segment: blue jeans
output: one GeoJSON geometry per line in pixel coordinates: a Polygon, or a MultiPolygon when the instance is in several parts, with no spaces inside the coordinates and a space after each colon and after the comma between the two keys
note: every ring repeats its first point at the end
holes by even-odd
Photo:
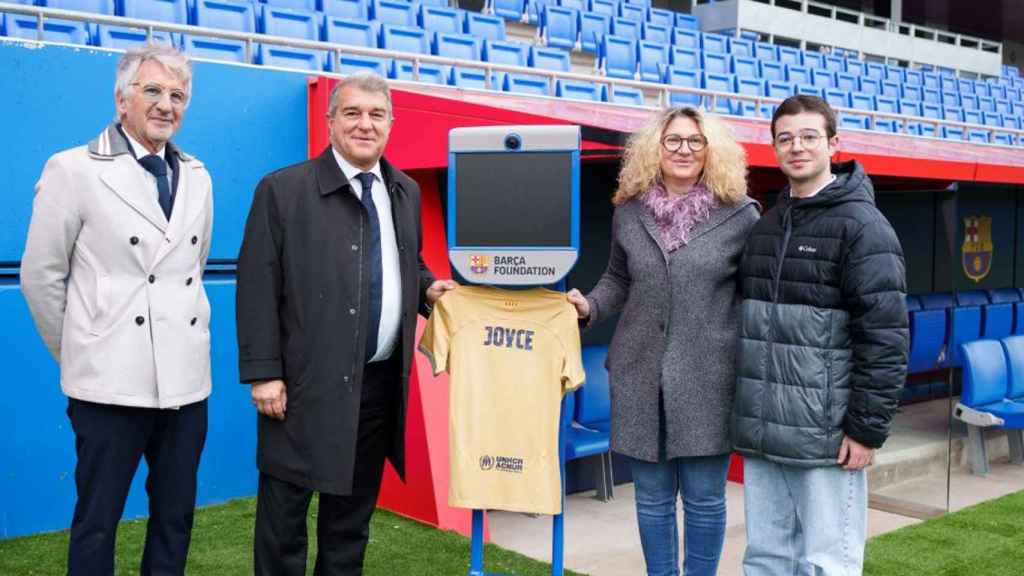
{"type": "Polygon", "coordinates": [[[744,460],[744,491],[747,543],[743,566],[744,576],[859,576],[862,572],[867,513],[867,484],[865,471],[847,471],[837,466],[804,468],[778,464],[757,457],[749,457],[744,460]]]}
{"type": "Polygon", "coordinates": [[[684,514],[684,567],[686,576],[713,576],[716,572],[724,541],[726,518],[725,487],[730,458],[729,454],[713,456],[678,458],[653,463],[632,459],[631,465],[634,482],[638,525],[648,576],[679,576],[679,542],[677,522],[677,493],[682,495],[684,514]]]}

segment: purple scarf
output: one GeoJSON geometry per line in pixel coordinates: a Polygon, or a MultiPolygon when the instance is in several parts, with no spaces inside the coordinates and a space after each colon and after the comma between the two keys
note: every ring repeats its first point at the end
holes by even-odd
{"type": "Polygon", "coordinates": [[[652,214],[660,232],[661,239],[666,251],[671,252],[689,242],[691,233],[695,226],[709,218],[711,209],[718,207],[718,200],[710,190],[701,183],[694,185],[687,194],[680,196],[669,193],[663,185],[655,183],[643,196],[643,202],[652,214]]]}

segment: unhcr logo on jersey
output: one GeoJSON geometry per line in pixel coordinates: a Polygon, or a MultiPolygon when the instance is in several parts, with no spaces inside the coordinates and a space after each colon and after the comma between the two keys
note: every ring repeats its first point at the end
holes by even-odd
{"type": "Polygon", "coordinates": [[[499,472],[516,473],[522,473],[524,470],[524,458],[504,456],[495,456],[485,455],[480,458],[480,468],[484,471],[494,470],[499,472]]]}

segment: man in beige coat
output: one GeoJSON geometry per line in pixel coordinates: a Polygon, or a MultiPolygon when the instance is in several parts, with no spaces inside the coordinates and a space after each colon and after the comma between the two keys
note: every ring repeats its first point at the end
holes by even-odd
{"type": "Polygon", "coordinates": [[[75,436],[77,459],[75,478],[78,496],[71,527],[68,574],[112,575],[115,535],[132,479],[143,456],[148,464],[149,521],[140,574],[184,574],[196,494],[196,475],[207,427],[207,398],[210,392],[209,305],[202,281],[212,227],[212,181],[202,163],[169,142],[180,125],[191,94],[191,65],[185,55],[169,47],[149,46],[126,53],[118,63],[115,90],[117,119],[89,144],[57,153],[48,160],[36,188],[32,217],[21,268],[21,285],[41,337],[60,366],[62,391],[69,397],[68,413],[75,436]]]}

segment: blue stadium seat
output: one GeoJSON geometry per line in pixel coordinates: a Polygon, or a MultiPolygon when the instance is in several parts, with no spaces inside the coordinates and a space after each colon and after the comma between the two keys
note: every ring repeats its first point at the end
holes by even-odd
{"type": "Polygon", "coordinates": [[[754,56],[763,62],[777,62],[779,58],[778,47],[773,44],[762,42],[756,42],[754,48],[754,56]]]}
{"type": "Polygon", "coordinates": [[[495,41],[505,41],[505,26],[504,22],[501,18],[470,12],[466,15],[464,32],[485,39],[495,41]]]}
{"type": "Polygon", "coordinates": [[[584,100],[596,102],[602,101],[601,90],[599,86],[595,84],[581,81],[565,80],[556,80],[556,96],[562,98],[567,98],[577,100],[584,100]]]}
{"type": "Polygon", "coordinates": [[[760,77],[770,82],[775,81],[785,81],[785,75],[782,63],[760,60],[760,77]]]}
{"type": "Polygon", "coordinates": [[[605,364],[608,351],[606,346],[585,346],[582,351],[582,359],[587,383],[593,386],[587,393],[583,393],[582,386],[576,393],[575,420],[586,428],[608,433],[610,429],[610,398],[608,376],[605,364]]]}
{"type": "Polygon", "coordinates": [[[97,33],[94,39],[97,46],[124,50],[145,45],[148,41],[173,46],[181,46],[180,35],[154,30],[151,39],[147,36],[147,32],[143,29],[104,25],[97,25],[97,33]]]}
{"type": "Polygon", "coordinates": [[[1018,146],[1018,139],[1016,135],[1010,133],[1000,132],[993,132],[992,137],[992,143],[1004,146],[1018,146]]]}
{"type": "Polygon", "coordinates": [[[962,109],[959,106],[943,105],[943,119],[951,121],[964,122],[964,114],[962,109]]]}
{"type": "Polygon", "coordinates": [[[460,88],[487,89],[486,80],[486,72],[481,69],[477,69],[456,67],[452,67],[449,79],[449,84],[460,88]]]}
{"type": "MultiPolygon", "coordinates": [[[[321,18],[319,13],[305,10],[282,8],[265,4],[261,6],[263,16],[258,20],[261,24],[258,31],[271,36],[291,37],[315,41],[320,40],[321,28],[321,18]]],[[[297,53],[293,56],[284,52],[270,51],[267,56],[273,60],[284,62],[291,58],[312,64],[312,60],[308,56],[297,53]]]]}
{"type": "Polygon", "coordinates": [[[822,97],[824,89],[819,88],[815,86],[807,84],[795,84],[795,94],[816,96],[817,97],[822,97]]]}
{"type": "Polygon", "coordinates": [[[825,89],[825,94],[824,99],[831,105],[829,106],[848,108],[850,107],[850,97],[849,92],[842,90],[831,88],[833,89],[825,89]]]}
{"type": "Polygon", "coordinates": [[[763,104],[759,107],[754,102],[743,100],[736,100],[733,112],[735,115],[752,118],[770,119],[772,116],[777,106],[770,104],[763,104]]]}
{"type": "Polygon", "coordinates": [[[982,123],[987,126],[994,127],[1003,127],[1003,122],[1002,115],[997,113],[991,112],[981,112],[982,119],[982,123]]]}
{"type": "Polygon", "coordinates": [[[320,11],[324,12],[327,17],[337,17],[350,19],[369,20],[369,4],[368,0],[320,0],[320,11]]]}
{"type": "Polygon", "coordinates": [[[718,73],[730,73],[730,56],[722,53],[715,53],[703,52],[701,58],[701,67],[705,72],[718,73]]]}
{"type": "Polygon", "coordinates": [[[974,93],[981,98],[992,98],[992,89],[990,84],[982,81],[974,82],[974,93]]]}
{"type": "MultiPolygon", "coordinates": [[[[697,88],[701,88],[701,72],[691,69],[680,69],[670,65],[666,70],[666,74],[664,79],[664,83],[674,86],[682,87],[697,88]]],[[[669,92],[670,104],[674,106],[684,105],[689,106],[699,106],[701,102],[701,95],[689,93],[669,92]]]]}
{"type": "Polygon", "coordinates": [[[375,22],[328,16],[325,22],[325,38],[327,42],[355,46],[374,48],[379,48],[379,26],[375,22]]]}
{"type": "Polygon", "coordinates": [[[978,97],[972,94],[960,94],[960,101],[961,107],[967,110],[980,110],[980,106],[979,102],[978,97]]]}
{"type": "MultiPolygon", "coordinates": [[[[482,61],[525,67],[528,66],[529,52],[529,45],[513,42],[495,41],[484,39],[482,47],[482,61]]],[[[497,89],[503,89],[505,72],[498,71],[492,75],[492,85],[497,89]]]]}
{"type": "Polygon", "coordinates": [[[905,77],[904,81],[906,84],[919,85],[927,89],[933,89],[941,92],[942,86],[939,78],[937,74],[930,72],[926,72],[907,70],[905,73],[905,77]]]}
{"type": "Polygon", "coordinates": [[[482,43],[479,38],[470,35],[449,33],[436,33],[432,48],[433,54],[444,57],[467,60],[480,60],[482,56],[482,43]]]}
{"type": "MultiPolygon", "coordinates": [[[[50,8],[109,15],[115,15],[115,4],[114,0],[41,0],[35,4],[50,8]]],[[[29,0],[25,4],[33,4],[29,0]]]]}
{"type": "Polygon", "coordinates": [[[307,70],[314,72],[321,72],[324,68],[324,56],[322,51],[316,50],[264,44],[260,44],[257,51],[256,63],[269,66],[307,70]]]}
{"type": "Polygon", "coordinates": [[[839,118],[839,126],[843,129],[854,129],[865,130],[869,129],[870,122],[869,117],[855,114],[842,114],[839,118]]]}
{"type": "Polygon", "coordinates": [[[941,104],[942,100],[941,93],[934,89],[930,89],[926,88],[922,90],[921,97],[921,101],[927,103],[941,104]]]}
{"type": "Polygon", "coordinates": [[[851,107],[855,109],[873,111],[875,108],[875,97],[870,94],[859,92],[851,93],[851,107]]]}
{"type": "Polygon", "coordinates": [[[944,92],[954,92],[959,93],[959,86],[956,78],[944,75],[939,75],[940,85],[940,89],[944,92]]]}
{"type": "MultiPolygon", "coordinates": [[[[88,25],[84,22],[44,19],[42,41],[57,42],[69,44],[86,45],[91,44],[91,37],[88,25]]],[[[32,40],[39,39],[37,28],[37,19],[31,15],[2,14],[4,32],[6,36],[32,40]]]]}
{"type": "MultiPolygon", "coordinates": [[[[961,345],[966,342],[971,342],[979,339],[981,335],[982,312],[980,305],[966,305],[962,302],[958,302],[957,306],[950,309],[951,330],[948,341],[947,352],[943,367],[960,367],[962,363],[961,353],[961,345]]],[[[943,126],[943,133],[949,127],[943,126]]]]}
{"type": "Polygon", "coordinates": [[[660,82],[663,76],[664,70],[670,63],[669,46],[665,44],[657,42],[643,40],[638,43],[639,75],[641,80],[655,83],[660,82]]]}
{"type": "MultiPolygon", "coordinates": [[[[668,30],[671,30],[675,25],[675,12],[669,10],[657,8],[650,8],[648,16],[648,22],[662,26],[668,30]]],[[[664,40],[664,42],[668,42],[670,40],[664,40]]]]}
{"type": "Polygon", "coordinates": [[[565,72],[571,71],[570,56],[569,52],[558,48],[551,47],[531,46],[528,59],[528,65],[534,68],[565,72]]]}
{"type": "Polygon", "coordinates": [[[786,65],[803,66],[803,52],[798,48],[786,46],[779,46],[778,50],[779,56],[779,62],[786,65]]]}
{"type": "Polygon", "coordinates": [[[767,96],[774,98],[784,99],[794,94],[795,92],[795,86],[791,83],[783,81],[767,81],[767,96]]]}
{"type": "MultiPolygon", "coordinates": [[[[707,90],[715,92],[733,93],[737,92],[736,78],[734,74],[712,73],[706,71],[702,73],[702,87],[707,90]]],[[[717,96],[713,98],[709,96],[705,101],[705,106],[707,109],[720,114],[731,114],[734,106],[734,100],[717,96]]]]}
{"type": "MultiPolygon", "coordinates": [[[[899,114],[899,108],[898,101],[893,98],[881,96],[875,96],[875,110],[881,112],[895,114],[899,114]]],[[[893,133],[902,132],[903,123],[893,118],[876,117],[873,128],[884,131],[893,132],[893,133]]]]}
{"type": "Polygon", "coordinates": [[[297,10],[316,11],[318,10],[318,0],[263,0],[267,5],[279,8],[293,9],[297,10]]]}
{"type": "Polygon", "coordinates": [[[642,89],[628,86],[620,86],[614,85],[610,87],[607,101],[618,104],[625,104],[637,106],[643,106],[645,102],[642,89]]]}
{"type": "Polygon", "coordinates": [[[641,27],[642,39],[656,42],[664,44],[671,44],[672,40],[672,28],[656,23],[644,22],[641,27]]]}
{"type": "Polygon", "coordinates": [[[884,68],[884,75],[883,80],[886,81],[896,82],[898,84],[903,84],[906,80],[906,71],[903,67],[885,65],[884,68]]]}
{"type": "Polygon", "coordinates": [[[910,312],[909,320],[912,337],[910,343],[907,372],[912,374],[937,370],[940,366],[940,361],[947,331],[947,314],[945,309],[923,309],[910,312]]]}
{"type": "Polygon", "coordinates": [[[811,83],[819,88],[830,89],[836,87],[836,73],[822,68],[811,68],[811,83]]]}
{"type": "Polygon", "coordinates": [[[731,56],[730,67],[730,71],[739,77],[744,78],[760,78],[760,70],[759,61],[751,57],[735,56],[731,56]]]}
{"type": "Polygon", "coordinates": [[[836,73],[836,87],[849,92],[855,92],[859,91],[859,82],[856,76],[844,72],[836,73]]]}
{"type": "Polygon", "coordinates": [[[845,73],[845,59],[839,56],[833,54],[825,56],[825,69],[838,73],[845,73]]]}
{"type": "Polygon", "coordinates": [[[403,26],[417,26],[417,19],[418,5],[413,3],[402,0],[373,0],[371,4],[371,18],[381,24],[391,24],[403,26]]]}
{"type": "Polygon", "coordinates": [[[673,45],[679,47],[687,48],[697,50],[701,50],[701,39],[699,31],[676,27],[673,32],[673,45]]]}
{"type": "Polygon", "coordinates": [[[418,21],[419,26],[428,31],[436,33],[462,33],[464,29],[463,14],[460,10],[452,8],[435,6],[429,6],[425,4],[421,6],[418,21]]]}
{"type": "Polygon", "coordinates": [[[363,71],[371,71],[383,77],[388,77],[391,71],[388,59],[384,58],[346,54],[339,54],[339,64],[335,68],[333,55],[327,59],[326,70],[343,74],[351,74],[363,71]]]}
{"type": "Polygon", "coordinates": [[[942,92],[941,97],[942,103],[947,106],[953,106],[960,107],[960,97],[959,93],[955,92],[942,92]]]}
{"type": "Polygon", "coordinates": [[[671,65],[682,68],[701,69],[701,60],[702,52],[698,50],[673,46],[670,51],[670,61],[671,65]]]}
{"type": "Polygon", "coordinates": [[[972,80],[964,78],[959,78],[956,80],[957,86],[957,90],[962,94],[975,94],[975,82],[972,80]]]}
{"type": "Polygon", "coordinates": [[[626,2],[621,2],[619,5],[619,17],[625,18],[639,23],[646,22],[648,18],[647,17],[648,7],[626,2]]]}
{"type": "MultiPolygon", "coordinates": [[[[185,0],[124,0],[122,9],[124,17],[184,24],[189,24],[188,7],[185,0]]],[[[242,31],[255,32],[255,20],[253,20],[253,28],[242,31]]],[[[195,6],[199,10],[199,5],[207,2],[201,2],[195,6]]],[[[250,4],[250,13],[253,11],[250,4]]]]}
{"type": "Polygon", "coordinates": [[[1004,101],[1007,97],[1007,88],[1004,86],[996,84],[992,84],[989,88],[989,96],[997,100],[1003,99],[1004,101]]]}
{"type": "Polygon", "coordinates": [[[611,19],[608,15],[591,12],[582,12],[580,15],[580,43],[581,49],[585,52],[596,54],[599,50],[604,36],[610,33],[611,19]]]}
{"type": "Polygon", "coordinates": [[[736,93],[753,96],[763,96],[767,95],[767,82],[761,78],[737,77],[736,82],[736,93]]]}
{"type": "Polygon", "coordinates": [[[182,47],[184,51],[194,58],[242,63],[246,63],[245,50],[245,41],[236,40],[200,37],[185,35],[182,40],[182,47]]]}
{"type": "Polygon", "coordinates": [[[899,113],[905,115],[918,117],[922,116],[922,104],[918,102],[902,100],[899,103],[899,113]]]}
{"type": "Polygon", "coordinates": [[[882,81],[881,86],[881,95],[896,98],[902,98],[903,93],[901,84],[891,81],[882,81]]]}
{"type": "Polygon", "coordinates": [[[819,52],[809,52],[805,51],[803,55],[804,61],[804,65],[813,69],[825,69],[825,55],[819,52]]]}
{"type": "Polygon", "coordinates": [[[614,18],[619,16],[618,5],[620,0],[589,0],[589,11],[606,15],[610,18],[614,18]]]}
{"type": "Polygon", "coordinates": [[[382,24],[381,29],[380,45],[382,49],[421,54],[431,54],[430,36],[421,28],[413,26],[406,26],[387,24],[382,24]]]}
{"type": "Polygon", "coordinates": [[[1020,361],[1021,350],[1013,343],[1021,337],[1010,337],[1001,342],[996,340],[983,340],[964,344],[962,353],[964,358],[963,388],[960,400],[954,411],[954,416],[966,422],[968,431],[970,470],[973,474],[985,476],[990,469],[985,437],[982,431],[983,426],[975,425],[983,414],[994,416],[998,422],[995,426],[1006,429],[1009,448],[1009,461],[1014,464],[1024,463],[1024,436],[1021,431],[1024,426],[1024,403],[1016,402],[1009,398],[1015,389],[1014,381],[1020,379],[1013,374],[1024,371],[1020,361]],[[974,418],[966,418],[964,413],[973,413],[974,418]]]}
{"type": "Polygon", "coordinates": [[[1021,300],[1019,291],[1015,288],[989,290],[987,295],[989,303],[984,307],[982,339],[999,339],[1014,334],[1014,324],[1015,306],[1021,300]]]}
{"type": "Polygon", "coordinates": [[[749,40],[739,39],[740,38],[728,37],[728,50],[731,55],[738,57],[743,57],[754,58],[754,42],[749,40]]]}
{"type": "Polygon", "coordinates": [[[1007,390],[1005,394],[1005,398],[1014,402],[1024,405],[1024,338],[1017,336],[1010,336],[1000,339],[1000,340],[1007,358],[1009,372],[1007,390]]]}
{"type": "Polygon", "coordinates": [[[978,96],[977,100],[978,102],[978,109],[984,112],[994,113],[998,111],[997,110],[995,100],[989,97],[982,96],[978,96]]]}
{"type": "Polygon", "coordinates": [[[617,78],[635,79],[638,59],[638,48],[636,39],[619,37],[614,35],[609,35],[604,38],[604,42],[602,46],[603,68],[606,76],[617,78]]]}
{"type": "Polygon", "coordinates": [[[858,60],[848,59],[845,62],[845,71],[847,74],[851,74],[858,77],[866,75],[866,66],[864,62],[858,60]]]}
{"type": "Polygon", "coordinates": [[[492,0],[492,7],[496,16],[503,18],[507,20],[518,21],[522,20],[524,16],[526,7],[524,0],[492,0]]]}
{"type": "Polygon", "coordinates": [[[612,19],[611,24],[611,34],[621,38],[628,38],[638,40],[642,39],[642,31],[640,22],[622,17],[617,17],[612,19]]]}
{"type": "Polygon", "coordinates": [[[886,79],[886,66],[887,65],[875,62],[867,62],[865,66],[865,76],[867,77],[876,79],[882,81],[886,79]]]}
{"type": "Polygon", "coordinates": [[[974,129],[969,129],[968,132],[968,141],[975,143],[990,143],[989,135],[989,131],[974,129]]]}
{"type": "Polygon", "coordinates": [[[728,54],[728,37],[720,34],[712,33],[702,33],[702,40],[701,49],[706,53],[712,52],[710,53],[728,54]]]}
{"type": "Polygon", "coordinates": [[[549,4],[545,6],[542,15],[541,35],[546,45],[557,48],[563,48],[571,51],[576,45],[578,33],[579,14],[577,10],[570,8],[566,8],[549,4]]]}
{"type": "Polygon", "coordinates": [[[416,0],[422,5],[432,6],[439,7],[448,7],[450,4],[449,0],[416,0]]]}
{"type": "Polygon", "coordinates": [[[976,110],[972,110],[964,109],[963,114],[964,122],[971,124],[982,124],[982,113],[976,110]]]}
{"type": "Polygon", "coordinates": [[[698,30],[700,29],[699,22],[697,18],[691,15],[678,12],[675,15],[675,24],[676,28],[681,28],[685,29],[698,30]]]}
{"type": "Polygon", "coordinates": [[[248,2],[238,2],[230,0],[197,0],[195,7],[195,22],[197,26],[252,33],[256,32],[256,18],[255,5],[248,2]]]}
{"type": "Polygon", "coordinates": [[[861,76],[858,80],[859,87],[859,91],[871,94],[877,95],[881,93],[881,84],[879,80],[865,76],[861,76]]]}
{"type": "Polygon", "coordinates": [[[505,75],[503,86],[505,92],[545,96],[550,95],[550,83],[547,78],[523,74],[511,73],[505,75]]]}
{"type": "Polygon", "coordinates": [[[447,85],[450,72],[446,66],[440,66],[435,64],[421,63],[417,69],[411,61],[399,60],[393,60],[390,65],[388,77],[395,80],[406,81],[415,81],[426,83],[441,85],[447,85]]]}
{"type": "Polygon", "coordinates": [[[811,70],[803,66],[792,64],[785,64],[785,80],[797,84],[801,84],[814,85],[811,75],[811,70]]]}

